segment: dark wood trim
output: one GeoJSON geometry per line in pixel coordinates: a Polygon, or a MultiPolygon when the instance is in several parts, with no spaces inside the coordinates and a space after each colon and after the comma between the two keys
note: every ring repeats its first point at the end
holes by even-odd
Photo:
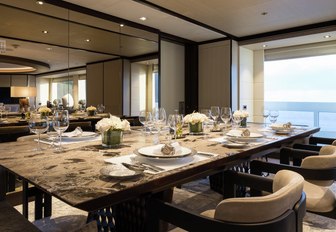
{"type": "Polygon", "coordinates": [[[323,28],[331,26],[336,26],[336,20],[331,20],[333,21],[329,21],[318,23],[301,26],[290,28],[274,31],[256,34],[237,38],[237,41],[240,42],[244,41],[258,39],[273,36],[280,35],[297,32],[301,31],[305,31],[313,29],[323,28]]]}
{"type": "Polygon", "coordinates": [[[84,7],[71,3],[63,1],[55,0],[45,0],[46,3],[64,8],[82,13],[103,19],[111,21],[117,23],[126,25],[140,29],[155,33],[159,32],[160,31],[156,29],[151,27],[140,24],[121,18],[114,16],[101,12],[84,7]]]}
{"type": "Polygon", "coordinates": [[[144,61],[152,59],[159,59],[159,53],[158,52],[147,54],[131,57],[129,59],[131,63],[135,62],[144,61]]]}
{"type": "Polygon", "coordinates": [[[183,45],[187,43],[193,44],[197,44],[196,42],[183,38],[177,36],[162,32],[160,32],[159,35],[160,35],[160,39],[163,40],[174,43],[177,43],[183,45]]]}
{"type": "Polygon", "coordinates": [[[199,62],[198,55],[198,45],[192,44],[186,44],[185,47],[185,94],[184,113],[187,114],[191,113],[195,110],[198,110],[198,85],[199,87],[198,80],[198,60],[199,62]]]}
{"type": "Polygon", "coordinates": [[[145,0],[132,0],[134,1],[147,6],[151,8],[162,12],[178,18],[185,21],[192,23],[196,25],[207,29],[212,31],[226,36],[232,39],[237,39],[237,37],[224,31],[218,29],[209,25],[198,21],[181,14],[158,5],[151,2],[149,2],[145,0]]]}
{"type": "MultiPolygon", "coordinates": [[[[36,74],[35,77],[37,78],[42,77],[47,75],[51,75],[65,73],[69,72],[76,71],[79,69],[86,68],[86,66],[80,66],[78,67],[68,68],[61,70],[57,70],[49,72],[42,73],[40,74],[36,74]]],[[[99,63],[98,61],[97,63],[99,63]]]]}
{"type": "Polygon", "coordinates": [[[198,45],[202,45],[211,43],[220,42],[222,41],[231,40],[230,38],[226,37],[225,38],[221,38],[210,40],[199,42],[198,45]]]}

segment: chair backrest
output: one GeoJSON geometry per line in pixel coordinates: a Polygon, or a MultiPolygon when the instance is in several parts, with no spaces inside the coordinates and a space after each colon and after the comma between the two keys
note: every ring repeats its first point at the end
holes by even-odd
{"type": "Polygon", "coordinates": [[[241,198],[231,198],[221,201],[216,208],[214,218],[222,221],[244,223],[256,223],[268,221],[276,218],[284,214],[287,210],[291,210],[301,197],[304,180],[302,176],[294,172],[287,170],[282,170],[277,172],[273,180],[273,193],[266,196],[241,198]]]}
{"type": "MultiPolygon", "coordinates": [[[[317,169],[323,169],[336,168],[336,146],[330,145],[326,145],[320,148],[319,155],[313,156],[309,156],[303,159],[301,165],[302,168],[317,169]]],[[[306,180],[314,184],[322,186],[329,186],[334,183],[334,179],[330,180],[325,180],[321,181],[311,180],[306,180]]]]}

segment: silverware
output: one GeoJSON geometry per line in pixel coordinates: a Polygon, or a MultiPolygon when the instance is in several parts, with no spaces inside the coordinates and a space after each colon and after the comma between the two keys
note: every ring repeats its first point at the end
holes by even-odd
{"type": "Polygon", "coordinates": [[[142,171],[142,173],[145,169],[146,168],[136,164],[131,164],[123,162],[122,161],[122,165],[131,170],[136,171],[142,171]]]}
{"type": "Polygon", "coordinates": [[[155,165],[150,164],[141,162],[137,162],[136,164],[138,164],[144,167],[149,169],[150,170],[156,171],[157,172],[164,171],[166,170],[155,165]]]}
{"type": "Polygon", "coordinates": [[[208,157],[214,157],[215,155],[216,154],[205,152],[197,152],[197,154],[202,155],[208,157]]]}

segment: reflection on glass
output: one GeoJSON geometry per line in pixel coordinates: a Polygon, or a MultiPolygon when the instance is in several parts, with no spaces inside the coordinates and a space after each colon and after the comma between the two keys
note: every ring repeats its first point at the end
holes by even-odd
{"type": "Polygon", "coordinates": [[[48,129],[49,125],[48,121],[48,117],[39,113],[35,112],[33,112],[30,114],[30,118],[28,123],[29,125],[30,131],[38,135],[38,144],[36,149],[33,150],[36,151],[41,151],[42,149],[40,145],[40,134],[46,132],[48,129]]]}
{"type": "Polygon", "coordinates": [[[58,134],[59,138],[59,145],[56,149],[56,152],[60,152],[64,151],[64,148],[62,146],[62,133],[67,130],[67,129],[69,126],[69,115],[67,110],[55,110],[53,120],[53,127],[58,134]]]}

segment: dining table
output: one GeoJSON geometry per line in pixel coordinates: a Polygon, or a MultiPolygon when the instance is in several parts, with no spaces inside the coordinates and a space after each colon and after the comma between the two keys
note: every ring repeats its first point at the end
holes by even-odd
{"type": "Polygon", "coordinates": [[[218,132],[209,131],[205,134],[189,135],[186,127],[183,136],[172,141],[167,134],[159,135],[159,145],[152,144],[157,141],[157,134],[151,134],[143,130],[131,130],[123,134],[123,141],[119,146],[110,148],[103,147],[99,133],[89,138],[70,138],[64,140],[64,151],[57,154],[47,141],[41,141],[43,151],[36,151],[36,141],[11,142],[0,144],[0,198],[6,198],[6,192],[4,187],[6,183],[4,175],[8,172],[14,174],[22,180],[73,207],[89,212],[94,212],[103,208],[126,202],[141,196],[151,196],[165,191],[179,185],[220,172],[231,167],[256,158],[264,156],[284,146],[290,146],[295,142],[303,142],[310,136],[319,131],[319,128],[303,126],[296,126],[288,133],[278,133],[263,124],[253,123],[248,123],[247,127],[239,130],[249,130],[254,135],[259,135],[249,140],[237,141],[232,143],[228,133],[232,128],[225,129],[218,132]],[[170,158],[148,154],[146,149],[159,147],[171,142],[177,146],[186,150],[185,155],[170,158]],[[129,175],[114,171],[117,167],[126,172],[123,163],[131,165],[136,164],[144,164],[141,170],[132,169],[129,175]],[[146,151],[142,153],[138,151],[146,151]]]}

